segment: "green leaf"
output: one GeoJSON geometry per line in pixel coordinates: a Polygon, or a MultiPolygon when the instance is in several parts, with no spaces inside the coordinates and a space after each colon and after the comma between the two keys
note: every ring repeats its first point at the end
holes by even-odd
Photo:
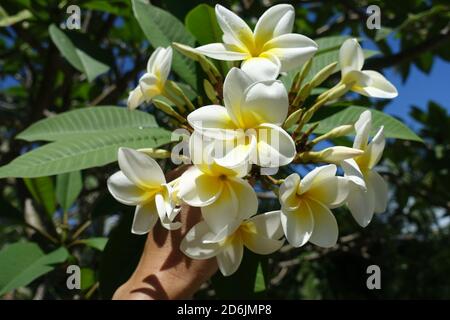
{"type": "Polygon", "coordinates": [[[131,13],[131,9],[129,5],[128,1],[118,0],[111,0],[107,1],[101,0],[93,0],[82,4],[82,7],[87,9],[110,13],[111,14],[119,16],[127,16],[131,13]]]}
{"type": "Polygon", "coordinates": [[[131,228],[133,217],[132,208],[126,212],[124,212],[118,225],[112,231],[106,246],[102,254],[99,273],[100,292],[103,299],[111,299],[116,289],[125,282],[126,282],[134,271],[138,263],[144,247],[147,236],[138,236],[131,233],[131,228]]]}
{"type": "MultiPolygon", "coordinates": [[[[158,46],[165,47],[171,46],[172,42],[177,42],[188,45],[192,47],[195,43],[195,38],[188,32],[180,21],[170,13],[162,9],[140,0],[132,0],[134,14],[140,26],[153,48],[157,48],[158,46]]],[[[185,57],[178,52],[174,51],[173,56],[172,67],[175,72],[194,89],[197,89],[196,74],[195,62],[185,57]]]]}
{"type": "Polygon", "coordinates": [[[83,186],[81,172],[79,171],[74,171],[72,172],[65,173],[57,176],[56,187],[56,197],[63,210],[66,211],[69,209],[78,196],[81,191],[83,186]]]}
{"type": "Polygon", "coordinates": [[[108,239],[109,238],[103,237],[94,237],[96,238],[91,238],[80,240],[80,242],[88,246],[98,250],[101,251],[103,251],[107,243],[108,239]]]}
{"type": "Polygon", "coordinates": [[[259,292],[264,292],[266,289],[266,281],[264,272],[263,268],[262,263],[259,263],[258,266],[257,271],[254,288],[254,292],[258,293],[259,292]]]}
{"type": "Polygon", "coordinates": [[[40,177],[38,178],[28,178],[24,179],[25,184],[27,188],[36,202],[43,206],[50,218],[52,218],[54,213],[56,209],[56,202],[54,186],[53,181],[51,177],[40,177]]]}
{"type": "Polygon", "coordinates": [[[37,244],[29,242],[21,242],[9,245],[0,251],[0,295],[20,287],[25,286],[37,278],[53,270],[54,266],[52,265],[64,262],[68,257],[68,253],[66,249],[62,247],[48,254],[44,254],[37,244]]]}
{"type": "Polygon", "coordinates": [[[223,33],[217,22],[214,8],[206,4],[200,4],[189,12],[186,16],[185,20],[185,24],[188,30],[194,35],[198,42],[202,45],[218,42],[222,42],[222,35],[223,33]]]}
{"type": "Polygon", "coordinates": [[[89,134],[81,134],[64,140],[53,142],[31,151],[22,155],[3,167],[0,167],[0,178],[9,177],[35,177],[53,175],[105,165],[117,161],[117,152],[119,147],[140,148],[153,148],[158,147],[171,141],[171,136],[170,132],[160,128],[134,129],[123,129],[109,130],[101,133],[89,134]]]}
{"type": "Polygon", "coordinates": [[[212,277],[212,284],[218,298],[221,299],[248,299],[255,298],[255,287],[256,287],[255,283],[257,278],[258,267],[266,257],[255,254],[245,248],[243,259],[239,268],[235,273],[230,276],[224,277],[219,271],[212,277]],[[239,290],[236,290],[237,283],[239,286],[239,290]]]}
{"type": "Polygon", "coordinates": [[[52,40],[61,53],[73,67],[81,72],[86,74],[89,82],[93,81],[98,76],[108,71],[113,57],[106,51],[100,48],[85,35],[78,32],[70,31],[63,31],[53,24],[49,26],[49,33],[52,40]]]}
{"type": "Polygon", "coordinates": [[[94,135],[108,131],[114,131],[124,129],[148,128],[157,127],[157,123],[152,115],[138,110],[131,111],[125,108],[112,106],[100,106],[96,107],[92,107],[75,110],[63,113],[56,116],[41,120],[35,123],[19,134],[16,138],[28,141],[55,141],[67,139],[82,134],[87,134],[94,135]]]}
{"type": "MultiPolygon", "coordinates": [[[[352,124],[356,122],[362,112],[368,109],[364,107],[356,106],[330,106],[322,109],[313,117],[312,122],[305,126],[305,130],[316,123],[320,123],[314,132],[316,134],[323,134],[338,126],[348,124],[352,124]]],[[[369,109],[372,113],[372,135],[376,134],[376,133],[381,126],[384,126],[384,133],[387,138],[394,138],[422,142],[422,139],[418,136],[402,122],[387,114],[377,110],[369,109]]]]}
{"type": "Polygon", "coordinates": [[[91,286],[95,284],[96,279],[94,270],[90,268],[81,268],[81,276],[80,278],[81,290],[86,290],[90,288],[91,286]]]}

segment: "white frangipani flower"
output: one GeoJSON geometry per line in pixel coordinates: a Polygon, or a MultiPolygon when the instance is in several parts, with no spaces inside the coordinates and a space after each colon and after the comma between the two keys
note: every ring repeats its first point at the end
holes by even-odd
{"type": "Polygon", "coordinates": [[[237,221],[242,221],[248,212],[256,212],[258,206],[258,202],[256,194],[252,187],[246,180],[242,179],[247,173],[249,167],[245,165],[231,169],[223,168],[213,161],[210,163],[205,163],[197,164],[189,169],[180,177],[178,185],[178,197],[191,206],[200,207],[205,222],[212,231],[216,233],[223,231],[237,221]]]}
{"type": "Polygon", "coordinates": [[[172,222],[174,216],[177,211],[173,201],[171,183],[167,184],[163,172],[156,161],[144,153],[128,148],[120,148],[118,152],[118,162],[121,170],[112,175],[107,182],[108,189],[115,199],[123,204],[136,206],[132,229],[132,233],[139,234],[144,234],[149,232],[157,222],[159,217],[163,226],[170,230],[178,229],[181,225],[179,222],[172,222]]]}
{"type": "Polygon", "coordinates": [[[258,254],[270,254],[280,249],[284,242],[283,240],[279,240],[283,234],[280,221],[280,216],[278,211],[274,211],[254,216],[251,218],[240,223],[234,224],[232,232],[225,236],[225,232],[218,235],[212,232],[204,221],[197,224],[189,231],[183,240],[180,247],[183,252],[189,257],[193,259],[207,259],[216,257],[220,270],[224,276],[228,276],[234,273],[238,268],[242,260],[244,246],[250,250],[258,254]]]}
{"type": "Polygon", "coordinates": [[[309,59],[317,50],[317,45],[314,41],[303,35],[291,33],[295,19],[295,11],[292,5],[285,4],[279,4],[268,9],[259,19],[253,32],[241,18],[231,11],[220,5],[216,5],[215,10],[218,23],[224,33],[222,39],[224,43],[213,43],[196,48],[198,52],[215,59],[230,61],[243,61],[241,68],[255,80],[275,79],[280,72],[288,71],[297,67],[309,59]]]}
{"type": "Polygon", "coordinates": [[[318,167],[311,171],[302,180],[298,174],[294,173],[287,177],[281,185],[279,192],[281,207],[281,221],[284,232],[289,243],[294,247],[298,247],[302,246],[309,241],[312,243],[321,247],[331,247],[336,244],[338,236],[338,226],[335,218],[329,208],[336,208],[344,203],[348,194],[348,180],[343,177],[335,176],[337,168],[334,164],[318,167]]]}
{"type": "Polygon", "coordinates": [[[382,155],[385,145],[385,140],[383,127],[380,128],[370,143],[368,143],[369,136],[371,129],[371,115],[370,111],[363,111],[355,125],[356,134],[354,142],[353,148],[363,150],[363,154],[352,159],[344,160],[341,164],[346,176],[351,182],[349,187],[350,189],[347,204],[355,220],[363,227],[367,226],[373,217],[374,212],[380,213],[385,211],[387,205],[388,187],[384,180],[373,168],[379,161],[382,155]]]}
{"type": "Polygon", "coordinates": [[[145,101],[149,101],[156,96],[163,93],[165,84],[170,72],[173,52],[171,47],[164,48],[158,47],[152,54],[147,63],[147,72],[140,78],[138,86],[130,92],[127,104],[130,109],[134,109],[136,108],[145,101]]]}
{"type": "Polygon", "coordinates": [[[212,138],[215,145],[210,151],[215,152],[211,155],[217,163],[222,166],[232,168],[246,162],[255,163],[262,167],[278,167],[291,163],[296,153],[294,141],[288,133],[280,127],[287,115],[289,104],[286,90],[280,81],[274,80],[255,82],[244,72],[237,68],[232,68],[225,79],[223,91],[225,107],[218,105],[208,105],[194,111],[188,115],[188,122],[195,130],[206,138],[212,138]]]}
{"type": "Polygon", "coordinates": [[[350,89],[350,90],[366,96],[378,98],[395,98],[398,94],[397,89],[381,74],[379,72],[371,70],[362,70],[364,62],[364,53],[356,39],[348,39],[341,46],[339,54],[339,61],[341,69],[341,79],[340,83],[349,84],[353,84],[350,89]]]}

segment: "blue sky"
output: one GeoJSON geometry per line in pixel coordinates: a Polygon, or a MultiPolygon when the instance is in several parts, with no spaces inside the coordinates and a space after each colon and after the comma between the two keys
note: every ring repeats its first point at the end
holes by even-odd
{"type": "MultiPolygon", "coordinates": [[[[403,82],[400,74],[393,68],[387,68],[382,71],[386,78],[394,84],[398,90],[399,95],[388,104],[384,110],[388,114],[399,116],[409,125],[415,128],[413,121],[408,115],[411,106],[414,105],[422,109],[426,109],[429,100],[433,100],[450,112],[450,63],[439,58],[435,58],[433,66],[429,74],[425,74],[416,67],[412,66],[410,73],[406,81],[403,82]]],[[[389,36],[389,42],[392,47],[394,52],[398,49],[398,40],[389,36]]],[[[375,44],[366,41],[362,43],[363,48],[368,49],[376,49],[375,44]]]]}

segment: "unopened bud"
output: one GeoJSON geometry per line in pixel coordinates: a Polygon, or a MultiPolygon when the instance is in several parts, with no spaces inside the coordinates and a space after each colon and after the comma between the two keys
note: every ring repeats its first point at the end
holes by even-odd
{"type": "Polygon", "coordinates": [[[286,120],[283,125],[283,128],[288,129],[298,122],[303,112],[303,109],[298,109],[290,115],[288,117],[286,120]]]}
{"type": "Polygon", "coordinates": [[[155,99],[153,99],[153,103],[155,107],[168,115],[173,117],[177,119],[179,121],[183,123],[187,122],[185,121],[187,120],[178,113],[167,103],[161,100],[155,99]]]}
{"type": "Polygon", "coordinates": [[[343,160],[353,158],[360,155],[364,153],[362,150],[341,146],[336,146],[334,147],[330,147],[325,149],[321,151],[315,151],[305,152],[300,155],[300,159],[304,162],[322,162],[338,164],[343,160]]]}
{"type": "Polygon", "coordinates": [[[142,148],[144,149],[138,149],[139,152],[142,152],[146,154],[155,159],[163,159],[170,158],[171,154],[169,151],[162,149],[146,148],[142,148]]]}
{"type": "Polygon", "coordinates": [[[210,101],[216,104],[220,103],[219,102],[217,97],[217,93],[212,84],[206,79],[204,79],[203,84],[205,92],[210,101]]]}
{"type": "Polygon", "coordinates": [[[310,83],[312,88],[319,86],[322,83],[332,74],[333,74],[338,63],[337,62],[333,62],[322,69],[314,76],[310,83]]]}

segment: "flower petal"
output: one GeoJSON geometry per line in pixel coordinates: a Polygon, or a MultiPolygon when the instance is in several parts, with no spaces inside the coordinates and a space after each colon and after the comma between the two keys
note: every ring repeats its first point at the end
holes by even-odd
{"type": "Polygon", "coordinates": [[[107,185],[108,189],[112,196],[118,201],[124,204],[129,205],[136,205],[144,202],[149,198],[149,194],[142,189],[138,187],[125,176],[122,171],[119,171],[108,178],[107,185]]]}
{"type": "Polygon", "coordinates": [[[281,222],[281,211],[272,211],[261,214],[257,215],[249,219],[250,223],[251,221],[255,227],[258,234],[264,237],[279,240],[283,235],[283,230],[281,222]]]}
{"type": "Polygon", "coordinates": [[[228,61],[238,61],[246,59],[249,54],[241,51],[236,51],[236,49],[232,46],[221,43],[213,43],[205,45],[195,48],[196,51],[204,55],[214,59],[228,61]]]}
{"type": "Polygon", "coordinates": [[[373,216],[374,210],[374,195],[371,187],[366,183],[367,191],[362,189],[356,185],[350,183],[350,189],[349,194],[347,200],[347,205],[352,215],[357,222],[360,226],[365,227],[369,224],[373,216]]]}
{"type": "Polygon", "coordinates": [[[227,139],[236,136],[236,133],[228,129],[232,129],[235,127],[227,111],[223,106],[215,105],[208,105],[195,110],[188,115],[187,119],[190,125],[197,131],[201,134],[212,138],[223,139],[227,139]]]}
{"type": "Polygon", "coordinates": [[[241,134],[237,139],[233,140],[216,140],[214,148],[213,156],[216,162],[221,166],[228,168],[239,168],[244,166],[255,158],[256,148],[257,144],[256,135],[249,133],[251,134],[241,134]]]}
{"type": "Polygon", "coordinates": [[[345,178],[346,178],[351,182],[355,184],[361,188],[362,190],[366,190],[366,185],[363,174],[360,169],[358,165],[354,159],[347,159],[343,161],[340,164],[343,169],[345,174],[345,178]]]}
{"type": "Polygon", "coordinates": [[[291,245],[295,247],[300,247],[304,245],[310,238],[313,231],[314,225],[314,219],[312,214],[306,201],[301,201],[301,202],[297,210],[293,211],[288,211],[282,210],[280,216],[282,225],[286,238],[291,245]]]}
{"type": "Polygon", "coordinates": [[[228,184],[235,194],[238,202],[238,214],[240,220],[246,219],[252,216],[257,213],[258,205],[258,199],[256,193],[251,185],[246,180],[237,178],[228,178],[227,181],[228,184]]]}
{"type": "Polygon", "coordinates": [[[314,218],[314,229],[309,241],[314,244],[321,247],[328,248],[332,247],[336,244],[338,237],[338,227],[337,222],[334,216],[330,210],[326,206],[319,202],[313,200],[309,200],[308,203],[314,218]]]}
{"type": "Polygon", "coordinates": [[[127,101],[127,105],[129,109],[135,109],[145,101],[145,99],[144,97],[141,89],[140,86],[137,86],[136,88],[131,91],[130,90],[129,96],[127,101]]]}
{"type": "Polygon", "coordinates": [[[312,188],[314,184],[318,184],[327,179],[335,176],[337,169],[336,165],[332,164],[323,166],[317,167],[307,174],[301,181],[297,192],[299,195],[307,193],[312,188]]]}
{"type": "Polygon", "coordinates": [[[268,123],[260,125],[257,129],[257,159],[256,163],[261,167],[272,168],[286,165],[292,162],[296,154],[295,144],[292,138],[285,130],[278,126],[268,123]]]}
{"type": "Polygon", "coordinates": [[[241,68],[254,82],[258,81],[271,80],[275,80],[278,76],[280,72],[281,68],[281,64],[279,59],[273,55],[269,55],[270,58],[262,57],[253,57],[244,61],[241,66],[241,68]]]}
{"type": "Polygon", "coordinates": [[[118,160],[119,166],[127,178],[139,187],[146,189],[158,188],[166,182],[164,174],[156,161],[149,156],[141,152],[128,148],[120,147],[118,153],[118,160]]]}
{"type": "Polygon", "coordinates": [[[388,198],[388,186],[386,182],[377,172],[373,171],[369,171],[367,178],[367,182],[371,187],[373,191],[374,197],[374,211],[377,213],[381,213],[385,211],[387,206],[388,198]]]}
{"type": "Polygon", "coordinates": [[[348,84],[354,84],[351,88],[351,90],[358,92],[360,92],[357,90],[361,90],[362,87],[370,86],[372,84],[372,80],[370,76],[366,75],[363,71],[355,70],[351,70],[346,73],[346,74],[342,76],[342,82],[348,84]]]}
{"type": "Polygon", "coordinates": [[[300,181],[300,177],[297,173],[293,173],[287,177],[283,182],[280,187],[279,192],[279,197],[281,205],[284,210],[291,211],[296,210],[299,206],[299,201],[297,195],[297,191],[299,187],[300,181]]]}
{"type": "Polygon", "coordinates": [[[394,85],[386,79],[383,75],[376,71],[368,70],[361,71],[370,77],[371,81],[369,85],[364,87],[352,88],[352,90],[366,96],[378,98],[384,98],[388,99],[395,98],[398,94],[398,92],[394,85]]]}
{"type": "Polygon", "coordinates": [[[132,225],[131,233],[140,235],[148,233],[154,226],[158,220],[158,216],[155,201],[152,200],[143,205],[138,205],[136,208],[132,225]]]}
{"type": "Polygon", "coordinates": [[[214,236],[206,223],[203,221],[191,228],[182,241],[180,245],[180,249],[184,254],[193,259],[208,259],[212,257],[216,256],[221,249],[219,243],[205,242],[204,240],[214,236]]]}
{"type": "Polygon", "coordinates": [[[258,254],[265,255],[273,253],[281,248],[284,244],[284,240],[277,240],[269,238],[263,237],[256,233],[243,233],[242,236],[244,245],[253,252],[258,254]]]}
{"type": "Polygon", "coordinates": [[[139,81],[139,85],[143,94],[144,100],[149,101],[159,94],[161,94],[160,84],[160,80],[156,76],[152,74],[146,73],[141,77],[139,81]]]}
{"type": "Polygon", "coordinates": [[[358,120],[356,121],[355,126],[356,135],[354,140],[353,147],[354,148],[364,150],[366,149],[368,142],[369,134],[371,130],[371,113],[369,110],[365,110],[367,111],[362,112],[358,120]]]}
{"type": "Polygon", "coordinates": [[[346,201],[349,191],[348,183],[349,183],[348,179],[342,177],[336,176],[332,176],[324,179],[319,182],[314,182],[311,187],[308,191],[308,197],[319,202],[323,204],[329,208],[335,208],[340,206],[346,201]]]}
{"type": "Polygon", "coordinates": [[[281,62],[281,72],[285,72],[294,69],[303,64],[314,55],[318,48],[318,45],[308,37],[298,34],[288,33],[290,34],[284,34],[272,39],[263,46],[264,54],[274,54],[281,62]]]}
{"type": "Polygon", "coordinates": [[[259,19],[255,27],[254,32],[254,37],[257,44],[261,46],[268,41],[273,38],[286,33],[290,33],[292,31],[295,18],[295,12],[293,6],[288,4],[280,4],[271,7],[267,10],[264,13],[259,19]]]}
{"type": "Polygon", "coordinates": [[[246,128],[255,128],[259,125],[265,123],[269,123],[281,125],[286,118],[289,106],[287,91],[281,81],[275,80],[265,81],[257,82],[247,88],[244,94],[240,107],[240,114],[246,128]]]}
{"type": "Polygon", "coordinates": [[[348,71],[355,70],[359,71],[362,69],[364,62],[364,57],[363,52],[358,42],[354,37],[345,41],[340,48],[339,55],[339,61],[343,77],[348,71]]]}
{"type": "Polygon", "coordinates": [[[182,174],[179,186],[178,196],[185,202],[191,206],[200,207],[208,206],[219,199],[223,190],[223,184],[217,177],[206,175],[196,167],[192,167],[182,174]]]}
{"type": "Polygon", "coordinates": [[[241,238],[236,236],[229,241],[227,245],[224,246],[217,256],[217,260],[218,264],[220,270],[224,276],[228,276],[234,273],[238,269],[243,257],[243,244],[241,238]]]}
{"type": "Polygon", "coordinates": [[[147,71],[155,75],[159,79],[160,83],[164,83],[167,79],[170,72],[171,65],[173,52],[170,46],[166,48],[158,47],[152,55],[149,60],[147,66],[147,71]],[[154,55],[154,59],[152,59],[153,57],[154,55]]]}
{"type": "Polygon", "coordinates": [[[383,125],[369,144],[367,148],[367,152],[369,156],[369,161],[368,165],[369,169],[372,169],[379,161],[383,153],[385,146],[385,141],[384,130],[383,125]]]}
{"type": "Polygon", "coordinates": [[[243,127],[244,125],[241,119],[241,114],[240,110],[242,101],[244,96],[244,93],[250,85],[254,82],[245,72],[238,68],[233,67],[228,73],[224,81],[223,87],[223,91],[224,103],[230,117],[233,121],[238,127],[243,127]]]}
{"type": "MultiPolygon", "coordinates": [[[[214,202],[207,206],[201,207],[202,215],[205,221],[208,225],[211,230],[215,233],[219,233],[228,226],[234,225],[234,223],[239,217],[239,202],[237,196],[230,186],[229,184],[224,184],[222,191],[219,197],[214,202]]],[[[229,232],[233,231],[231,227],[229,232]]]]}
{"type": "Polygon", "coordinates": [[[178,222],[172,222],[169,218],[166,206],[165,200],[162,194],[156,194],[155,198],[155,202],[157,211],[160,221],[164,228],[168,230],[174,230],[178,229],[182,226],[181,222],[177,221],[178,222]]]}
{"type": "Polygon", "coordinates": [[[236,45],[243,49],[247,48],[251,48],[253,45],[253,34],[251,30],[247,24],[237,15],[233,12],[222,6],[217,4],[215,8],[216,15],[217,21],[219,25],[224,33],[223,39],[227,44],[236,45]]]}

